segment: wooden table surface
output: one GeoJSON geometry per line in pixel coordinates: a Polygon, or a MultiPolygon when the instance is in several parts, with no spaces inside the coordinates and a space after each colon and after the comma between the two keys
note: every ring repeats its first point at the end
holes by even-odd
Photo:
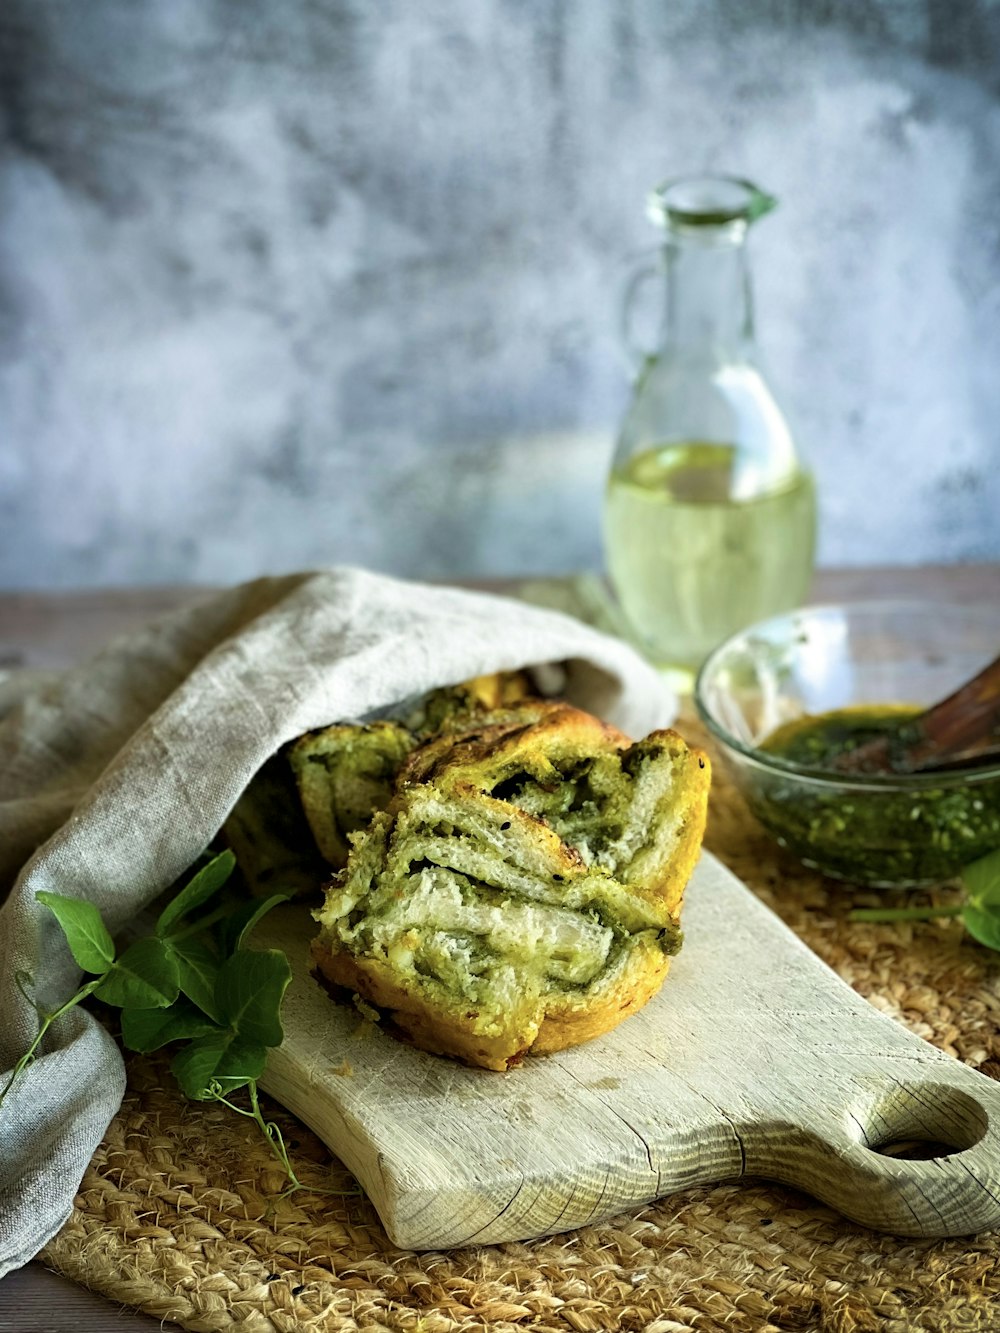
{"type": "MultiPolygon", "coordinates": [[[[85,657],[119,632],[199,595],[198,588],[161,587],[157,588],[94,590],[75,592],[0,592],[0,671],[24,667],[56,670],[85,657]]],[[[0,1333],[95,1333],[113,1328],[118,1333],[149,1333],[163,1324],[152,1318],[122,1308],[67,1281],[36,1262],[0,1281],[0,1333]]],[[[818,573],[811,600],[824,602],[880,598],[924,598],[966,603],[1000,603],[1000,563],[941,567],[831,570],[818,573]]]]}

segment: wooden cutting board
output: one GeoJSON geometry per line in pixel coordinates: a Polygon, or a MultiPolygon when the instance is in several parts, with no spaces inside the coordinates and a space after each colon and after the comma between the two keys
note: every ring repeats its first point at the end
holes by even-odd
{"type": "Polygon", "coordinates": [[[507,1074],[476,1070],[411,1049],[362,1020],[352,1006],[333,1002],[308,973],[307,942],[316,929],[305,908],[287,907],[269,917],[266,941],[287,951],[296,973],[285,1003],[285,1042],[270,1055],[263,1087],[311,1127],[357,1176],[396,1245],[419,1250],[532,1238],[594,1222],[693,1185],[752,1175],[797,1186],[865,1225],[907,1236],[956,1236],[1000,1226],[1000,1086],[927,1045],[856,995],[714,858],[704,854],[689,887],[684,910],[685,942],[658,997],[611,1034],[564,1053],[531,1059],[507,1074]],[[883,1149],[920,1140],[930,1160],[903,1160],[883,1149]]]}

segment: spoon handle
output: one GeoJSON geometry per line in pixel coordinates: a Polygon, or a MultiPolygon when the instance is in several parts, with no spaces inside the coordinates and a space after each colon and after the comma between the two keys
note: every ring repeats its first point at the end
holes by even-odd
{"type": "Polygon", "coordinates": [[[918,772],[983,759],[1000,751],[1000,659],[1000,655],[980,672],[954,692],[917,717],[909,719],[893,732],[879,737],[839,757],[836,766],[840,771],[857,773],[918,772]]]}

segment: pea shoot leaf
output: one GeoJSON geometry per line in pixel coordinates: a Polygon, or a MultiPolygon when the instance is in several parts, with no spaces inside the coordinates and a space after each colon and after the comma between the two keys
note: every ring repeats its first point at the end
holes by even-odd
{"type": "Polygon", "coordinates": [[[216,1068],[233,1040],[233,1033],[223,1031],[193,1041],[178,1052],[171,1062],[171,1070],[185,1095],[194,1099],[204,1099],[208,1094],[209,1085],[213,1080],[216,1068]]]}
{"type": "Polygon", "coordinates": [[[194,1040],[177,1053],[171,1064],[171,1069],[185,1095],[198,1101],[211,1097],[210,1085],[215,1082],[221,1083],[224,1091],[231,1091],[261,1076],[266,1063],[267,1053],[265,1046],[245,1041],[231,1032],[221,1032],[194,1040]]]}
{"type": "Polygon", "coordinates": [[[964,867],[961,873],[962,880],[970,901],[976,908],[983,909],[991,908],[1000,915],[1000,850],[991,853],[964,867]]]}
{"type": "Polygon", "coordinates": [[[218,1031],[217,1025],[188,1001],[181,999],[167,1008],[127,1008],[122,1011],[122,1039],[128,1049],[139,1052],[148,1052],[156,1050],[172,1041],[199,1038],[218,1031]]]}
{"type": "Polygon", "coordinates": [[[291,895],[284,893],[277,893],[264,900],[251,900],[238,907],[225,921],[223,929],[223,950],[227,955],[245,948],[245,942],[254,928],[264,916],[276,906],[283,902],[289,901],[291,895]]]}
{"type": "Polygon", "coordinates": [[[966,930],[980,943],[989,948],[1000,951],[1000,913],[979,908],[971,904],[965,904],[961,916],[966,930]]]}
{"type": "Polygon", "coordinates": [[[220,970],[216,987],[215,998],[222,1021],[228,1024],[245,1040],[265,1047],[280,1045],[284,1037],[279,1014],[284,993],[291,979],[291,970],[286,955],[278,950],[257,951],[241,950],[226,959],[220,970]]]}
{"type": "Polygon", "coordinates": [[[262,1076],[267,1062],[267,1049],[262,1045],[237,1038],[230,1044],[215,1070],[215,1078],[222,1086],[223,1093],[228,1093],[262,1076]]]}
{"type": "Polygon", "coordinates": [[[30,995],[31,977],[25,973],[15,973],[15,980],[27,1002],[37,1009],[40,1022],[37,1036],[0,1092],[1,1103],[15,1079],[30,1063],[54,1018],[92,995],[121,1009],[121,1038],[127,1049],[146,1053],[176,1042],[183,1043],[170,1064],[182,1091],[193,1100],[226,1099],[229,1094],[249,1084],[251,1109],[241,1113],[253,1117],[289,1177],[290,1189],[301,1188],[277,1127],[264,1120],[255,1087],[266,1066],[268,1049],[284,1039],[279,1013],[292,973],[286,956],[278,950],[249,950],[244,945],[263,916],[290,896],[280,892],[262,901],[241,902],[232,910],[226,903],[191,921],[191,916],[225,885],[236,864],[232,852],[224,852],[205,864],[161,912],[153,935],[135,941],[117,959],[115,945],[96,907],[87,901],[41,891],[36,899],[52,911],[80,968],[97,976],[50,1014],[42,1009],[30,995]]]}
{"type": "Polygon", "coordinates": [[[215,988],[220,964],[218,957],[206,940],[197,936],[182,939],[167,939],[165,943],[177,962],[180,991],[211,1019],[219,1022],[219,1012],[215,1000],[215,988]]]}
{"type": "Polygon", "coordinates": [[[176,1002],[179,991],[179,970],[175,955],[160,938],[153,936],[136,940],[114,964],[94,993],[100,999],[109,1004],[121,1007],[146,1008],[163,1008],[176,1002]]]}
{"type": "Polygon", "coordinates": [[[962,921],[969,934],[982,945],[1000,952],[1000,849],[987,855],[963,868],[961,876],[968,898],[961,910],[962,921]]]}
{"type": "Polygon", "coordinates": [[[162,911],[156,925],[156,934],[162,936],[169,934],[172,928],[218,892],[229,878],[236,864],[235,855],[227,849],[198,871],[180,892],[162,911]]]}
{"type": "Polygon", "coordinates": [[[50,909],[62,929],[74,959],[83,971],[98,975],[107,973],[115,958],[115,946],[96,906],[89,902],[46,891],[38,891],[35,898],[50,909]]]}

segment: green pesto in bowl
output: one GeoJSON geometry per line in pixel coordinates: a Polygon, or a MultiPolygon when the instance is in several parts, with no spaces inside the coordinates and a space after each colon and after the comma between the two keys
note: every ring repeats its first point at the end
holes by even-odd
{"type": "Polygon", "coordinates": [[[815,715],[806,714],[778,727],[759,742],[755,754],[731,754],[746,800],[761,823],[805,864],[830,876],[877,887],[915,887],[936,883],[955,875],[962,866],[1000,846],[1000,774],[993,770],[860,776],[840,773],[832,766],[835,759],[889,729],[902,726],[923,709],[919,706],[890,704],[842,708],[815,715]]]}

